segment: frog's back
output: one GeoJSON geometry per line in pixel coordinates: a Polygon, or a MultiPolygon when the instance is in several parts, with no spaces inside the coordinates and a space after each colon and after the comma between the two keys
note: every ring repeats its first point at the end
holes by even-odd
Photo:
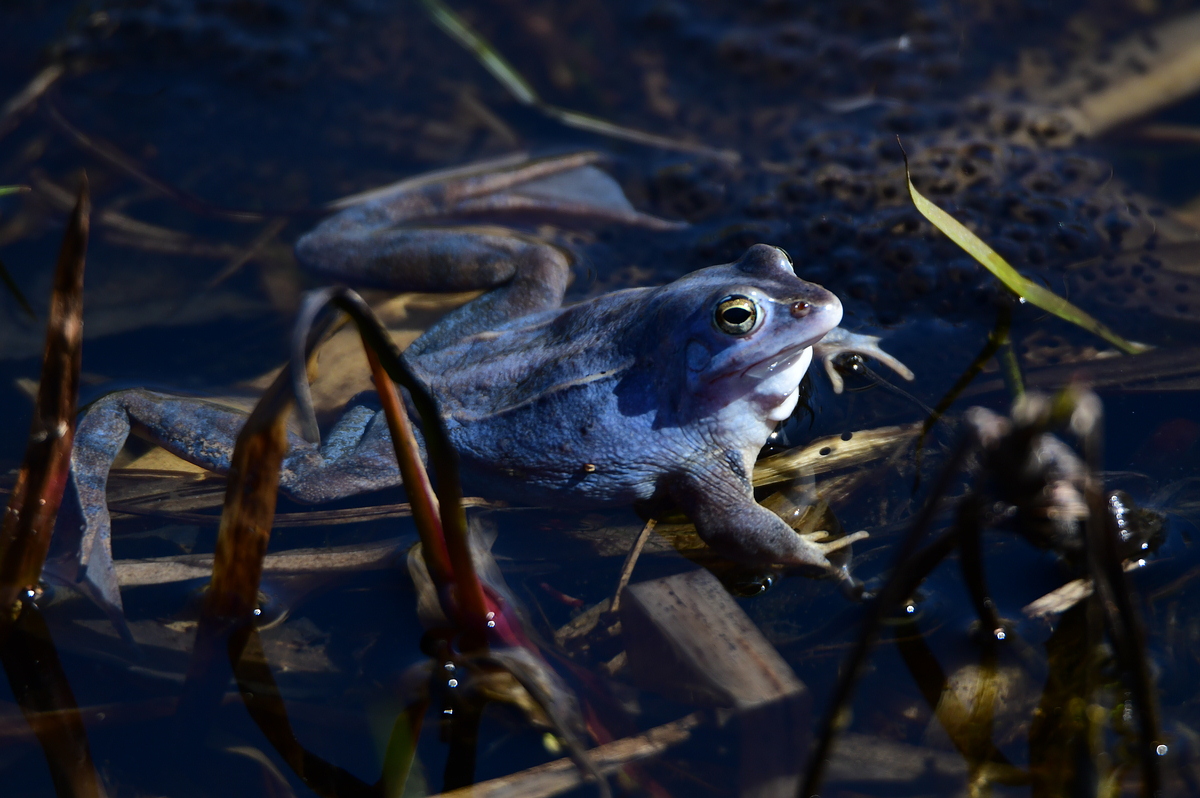
{"type": "Polygon", "coordinates": [[[492,331],[475,335],[438,351],[423,355],[415,365],[438,397],[443,415],[460,423],[479,422],[498,415],[509,414],[579,385],[613,380],[631,368],[643,349],[632,340],[637,334],[637,308],[653,289],[642,288],[607,294],[592,301],[517,319],[492,331]]]}
{"type": "Polygon", "coordinates": [[[632,449],[635,441],[648,442],[658,409],[646,363],[654,349],[641,344],[650,327],[640,322],[652,289],[633,289],[600,297],[592,301],[527,317],[421,357],[417,365],[435,394],[468,480],[489,492],[535,502],[564,491],[589,504],[636,501],[651,493],[664,447],[660,434],[640,452],[632,449]]]}

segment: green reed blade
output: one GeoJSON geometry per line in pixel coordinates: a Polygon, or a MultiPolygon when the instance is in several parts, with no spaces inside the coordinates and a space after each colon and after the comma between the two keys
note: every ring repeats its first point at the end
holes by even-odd
{"type": "Polygon", "coordinates": [[[1021,299],[1099,336],[1129,355],[1147,351],[1153,347],[1127,340],[1060,296],[1023,276],[982,240],[948,213],[922,195],[913,185],[907,159],[905,154],[905,172],[910,195],[919,212],[936,227],[975,259],[1021,299]]]}
{"type": "Polygon", "coordinates": [[[490,73],[523,105],[539,105],[541,101],[535,90],[516,70],[508,61],[441,0],[421,0],[434,21],[442,30],[475,55],[481,64],[490,73]]]}

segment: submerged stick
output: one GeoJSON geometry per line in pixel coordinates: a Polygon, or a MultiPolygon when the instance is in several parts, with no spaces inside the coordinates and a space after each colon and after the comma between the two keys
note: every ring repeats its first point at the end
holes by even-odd
{"type": "Polygon", "coordinates": [[[644,547],[650,535],[657,523],[657,519],[651,518],[645,524],[639,533],[624,562],[613,598],[608,611],[614,614],[618,612],[622,593],[629,583],[634,569],[644,547]]]}

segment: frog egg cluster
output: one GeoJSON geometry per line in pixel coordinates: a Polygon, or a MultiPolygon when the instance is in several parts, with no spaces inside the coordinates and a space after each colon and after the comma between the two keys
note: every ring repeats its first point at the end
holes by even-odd
{"type": "MultiPolygon", "coordinates": [[[[908,196],[902,155],[894,136],[842,127],[819,129],[800,137],[798,151],[783,174],[756,181],[720,173],[720,167],[666,168],[660,172],[652,192],[667,208],[713,230],[698,240],[699,259],[715,262],[733,259],[754,240],[769,240],[787,249],[803,265],[804,278],[823,284],[847,300],[852,311],[886,324],[900,320],[907,311],[920,310],[951,318],[972,314],[998,296],[995,281],[974,261],[919,215],[908,196]]],[[[958,141],[953,136],[909,138],[912,179],[918,189],[977,233],[1011,263],[1030,274],[1063,285],[1062,274],[1077,264],[1130,251],[1153,250],[1156,246],[1156,219],[1164,212],[1126,194],[1103,163],[1054,148],[1040,148],[970,131],[958,141]]],[[[1096,270],[1097,285],[1117,275],[1096,270]]]]}

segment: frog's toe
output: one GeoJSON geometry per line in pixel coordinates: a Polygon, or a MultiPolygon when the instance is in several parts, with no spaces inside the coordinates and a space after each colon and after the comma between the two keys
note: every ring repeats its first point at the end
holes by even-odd
{"type": "Polygon", "coordinates": [[[822,555],[826,556],[845,548],[858,541],[869,537],[869,533],[864,530],[830,540],[830,534],[822,529],[814,532],[799,534],[805,541],[819,549],[822,555]]]}
{"type": "Polygon", "coordinates": [[[833,365],[833,360],[841,354],[854,353],[874,358],[894,371],[909,382],[915,378],[914,373],[902,362],[882,349],[879,345],[882,339],[877,336],[854,333],[836,327],[824,339],[814,346],[815,354],[823,360],[826,370],[835,392],[840,394],[845,387],[841,376],[833,365]]]}

